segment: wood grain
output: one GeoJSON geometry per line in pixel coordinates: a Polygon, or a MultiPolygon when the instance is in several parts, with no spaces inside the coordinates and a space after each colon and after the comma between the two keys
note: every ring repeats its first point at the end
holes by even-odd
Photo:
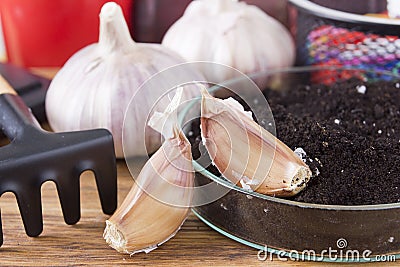
{"type": "MultiPolygon", "coordinates": [[[[10,193],[4,194],[0,200],[4,233],[4,243],[0,250],[0,266],[120,266],[124,265],[151,266],[271,266],[339,266],[335,264],[328,264],[304,262],[281,262],[276,258],[272,261],[258,261],[257,256],[257,250],[244,246],[225,237],[210,229],[192,214],[175,237],[154,251],[148,254],[136,254],[131,256],[118,253],[107,245],[102,237],[105,221],[109,217],[102,214],[93,175],[88,171],[81,176],[81,196],[82,218],[78,224],[71,226],[66,225],[63,220],[55,185],[50,182],[45,183],[42,188],[42,193],[44,220],[44,230],[41,236],[34,238],[26,237],[14,196],[10,193]]],[[[133,181],[124,162],[120,161],[118,165],[118,177],[119,199],[120,204],[132,185],[133,181]]],[[[383,264],[373,266],[394,266],[393,263],[387,265],[383,264]]]]}

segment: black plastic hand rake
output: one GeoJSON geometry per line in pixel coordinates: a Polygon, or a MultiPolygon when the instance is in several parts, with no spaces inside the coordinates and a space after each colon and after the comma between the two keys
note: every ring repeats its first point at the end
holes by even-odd
{"type": "MultiPolygon", "coordinates": [[[[117,179],[116,162],[112,135],[104,129],[63,133],[52,133],[42,130],[30,111],[22,100],[5,80],[0,75],[0,121],[1,131],[9,138],[10,143],[0,148],[0,195],[6,192],[13,192],[16,197],[27,236],[36,237],[42,232],[43,226],[41,199],[41,185],[46,181],[50,180],[55,182],[60,200],[64,219],[67,224],[76,224],[80,218],[80,188],[79,177],[84,170],[91,170],[95,173],[97,185],[103,212],[111,215],[117,207],[117,179]]],[[[3,237],[0,217],[0,246],[3,242],[3,237]]]]}

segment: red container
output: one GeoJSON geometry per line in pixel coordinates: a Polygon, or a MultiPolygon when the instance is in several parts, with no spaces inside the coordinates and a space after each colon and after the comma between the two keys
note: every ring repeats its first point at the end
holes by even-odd
{"type": "MultiPolygon", "coordinates": [[[[91,43],[97,42],[99,30],[99,15],[102,5],[110,1],[104,0],[0,0],[0,11],[7,56],[9,62],[24,67],[47,67],[62,66],[70,56],[71,56],[78,50],[91,43]]],[[[133,0],[113,0],[122,7],[126,20],[130,23],[132,19],[133,0]]]]}

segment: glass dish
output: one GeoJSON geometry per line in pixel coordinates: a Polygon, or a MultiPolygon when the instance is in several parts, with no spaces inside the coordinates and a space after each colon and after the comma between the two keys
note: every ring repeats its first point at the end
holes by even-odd
{"type": "MultiPolygon", "coordinates": [[[[212,181],[230,190],[227,194],[215,201],[206,205],[196,206],[192,210],[200,219],[215,230],[232,239],[257,249],[302,260],[349,262],[378,261],[377,255],[384,255],[388,257],[400,258],[400,203],[373,205],[345,206],[335,205],[324,205],[305,203],[263,195],[245,190],[210,172],[197,162],[194,162],[196,172],[196,185],[202,185],[212,181]],[[327,254],[329,250],[336,251],[336,257],[331,257],[327,254]],[[357,250],[359,255],[352,256],[357,250]]],[[[253,79],[262,79],[268,84],[266,88],[273,85],[276,90],[290,90],[295,85],[309,85],[337,83],[350,78],[358,79],[364,83],[373,83],[379,80],[397,82],[400,78],[392,73],[345,68],[326,67],[322,68],[312,67],[299,67],[289,69],[266,72],[249,75],[253,79]]],[[[183,110],[183,114],[190,111],[197,100],[183,110]]],[[[224,85],[234,84],[241,81],[227,81],[224,85]]],[[[218,89],[215,85],[212,90],[218,89]]]]}

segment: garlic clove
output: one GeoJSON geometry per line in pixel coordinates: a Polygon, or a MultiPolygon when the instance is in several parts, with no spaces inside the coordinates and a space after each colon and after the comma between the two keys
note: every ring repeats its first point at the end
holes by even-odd
{"type": "Polygon", "coordinates": [[[240,184],[243,188],[255,191],[264,194],[278,196],[291,196],[297,194],[305,187],[311,176],[311,172],[308,166],[289,148],[282,142],[255,122],[253,120],[250,112],[245,112],[243,108],[238,102],[231,98],[224,100],[215,98],[209,94],[204,87],[202,91],[201,114],[201,130],[203,142],[214,164],[225,178],[236,184],[240,184]]]}
{"type": "Polygon", "coordinates": [[[121,205],[110,219],[106,221],[106,226],[103,236],[107,243],[119,252],[131,254],[151,251],[174,236],[180,228],[187,217],[193,196],[194,172],[192,162],[191,145],[175,122],[169,128],[171,115],[177,114],[170,107],[179,103],[182,91],[178,90],[171,104],[163,114],[157,112],[150,121],[155,130],[160,130],[165,126],[167,130],[162,130],[166,139],[159,150],[152,156],[142,169],[129,193],[121,205]]]}

